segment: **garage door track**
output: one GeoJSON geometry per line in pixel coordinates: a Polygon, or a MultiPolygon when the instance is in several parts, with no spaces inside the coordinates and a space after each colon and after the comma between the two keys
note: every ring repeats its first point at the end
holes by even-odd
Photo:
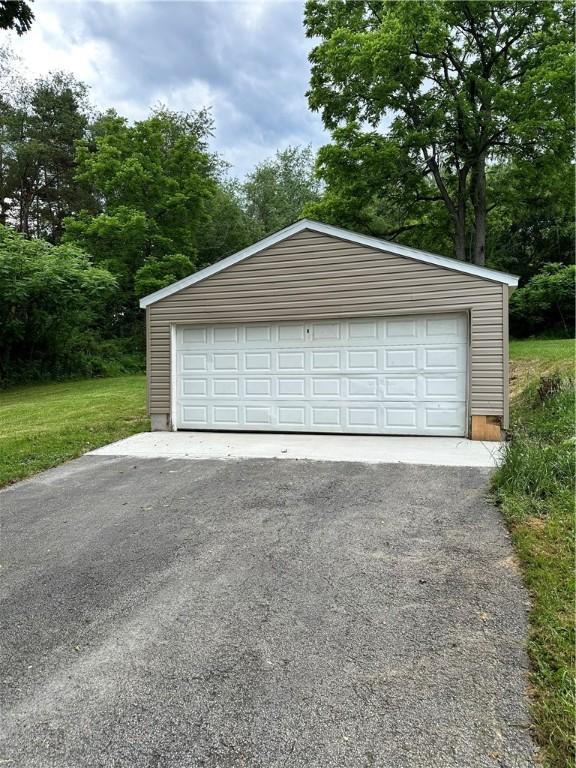
{"type": "Polygon", "coordinates": [[[88,456],[2,491],[2,725],[0,763],[20,768],[148,767],[163,768],[379,767],[384,768],[527,767],[534,765],[525,694],[526,597],[514,565],[509,540],[495,508],[485,499],[489,470],[282,460],[196,461],[88,456]]]}

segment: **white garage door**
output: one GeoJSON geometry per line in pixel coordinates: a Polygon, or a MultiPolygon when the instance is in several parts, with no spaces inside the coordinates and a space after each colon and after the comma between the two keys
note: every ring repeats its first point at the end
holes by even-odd
{"type": "Polygon", "coordinates": [[[176,326],[176,388],[174,399],[177,429],[250,430],[386,434],[461,435],[466,434],[467,316],[457,314],[424,316],[206,326],[176,326]]]}

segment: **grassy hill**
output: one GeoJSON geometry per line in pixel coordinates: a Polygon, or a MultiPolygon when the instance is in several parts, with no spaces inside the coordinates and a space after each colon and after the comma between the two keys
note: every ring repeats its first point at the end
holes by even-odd
{"type": "Polygon", "coordinates": [[[576,719],[574,636],[574,533],[575,432],[574,415],[574,340],[534,341],[529,340],[511,343],[511,440],[507,447],[505,462],[494,477],[494,490],[512,535],[525,583],[531,593],[529,652],[532,664],[531,687],[535,736],[542,749],[542,763],[549,768],[568,768],[575,765],[574,723],[576,719]],[[544,388],[540,383],[540,376],[549,377],[544,388]]]}
{"type": "Polygon", "coordinates": [[[92,449],[149,428],[145,406],[146,378],[142,375],[130,375],[116,378],[83,380],[19,387],[0,393],[0,486],[13,482],[76,457],[92,449]]]}

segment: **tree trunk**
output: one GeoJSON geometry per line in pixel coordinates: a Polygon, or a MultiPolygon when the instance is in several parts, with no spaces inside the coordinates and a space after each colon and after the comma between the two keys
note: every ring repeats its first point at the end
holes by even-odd
{"type": "Polygon", "coordinates": [[[462,215],[462,211],[459,211],[455,219],[455,257],[461,261],[466,261],[466,238],[465,215],[462,215]]]}
{"type": "Polygon", "coordinates": [[[468,172],[466,168],[461,168],[458,173],[458,183],[457,198],[454,217],[455,225],[455,255],[458,260],[466,261],[466,220],[467,198],[467,178],[468,172]]]}
{"type": "Polygon", "coordinates": [[[473,192],[474,226],[473,263],[480,266],[484,266],[485,262],[485,250],[487,221],[486,198],[486,183],[485,156],[481,155],[479,159],[473,175],[473,192]]]}

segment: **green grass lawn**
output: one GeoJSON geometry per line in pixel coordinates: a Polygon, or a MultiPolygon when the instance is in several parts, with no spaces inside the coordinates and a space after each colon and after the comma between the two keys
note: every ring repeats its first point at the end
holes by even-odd
{"type": "Polygon", "coordinates": [[[512,535],[525,583],[531,594],[529,652],[532,664],[531,680],[532,706],[535,735],[542,749],[542,763],[549,768],[568,768],[575,765],[574,725],[576,714],[574,679],[575,669],[574,646],[574,516],[575,446],[573,358],[574,342],[570,340],[554,341],[536,341],[528,340],[511,343],[512,377],[516,376],[517,392],[512,401],[511,436],[505,462],[494,478],[494,490],[512,535]],[[538,393],[539,376],[560,371],[562,383],[559,391],[542,400],[538,393]]]}
{"type": "Polygon", "coordinates": [[[574,359],[575,339],[553,339],[551,340],[531,339],[525,340],[510,340],[510,356],[512,360],[530,359],[535,360],[557,362],[561,364],[574,359]]]}
{"type": "Polygon", "coordinates": [[[0,487],[80,455],[89,450],[149,428],[145,405],[145,376],[140,374],[113,378],[84,380],[19,387],[0,393],[0,487]]]}

